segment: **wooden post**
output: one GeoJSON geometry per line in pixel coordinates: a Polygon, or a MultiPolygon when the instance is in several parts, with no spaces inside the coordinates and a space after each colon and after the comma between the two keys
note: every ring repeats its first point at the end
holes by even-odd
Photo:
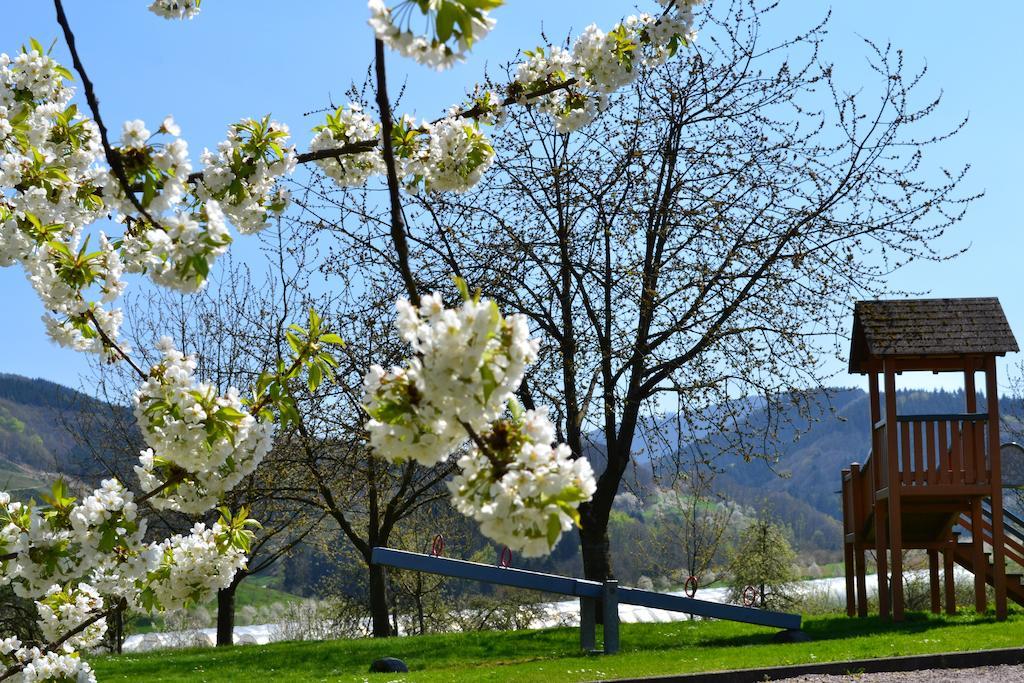
{"type": "Polygon", "coordinates": [[[603,614],[603,649],[605,654],[616,654],[620,649],[618,603],[618,581],[613,579],[604,581],[602,598],[603,614]]]}
{"type": "Polygon", "coordinates": [[[588,653],[592,651],[596,648],[596,601],[590,598],[584,597],[580,597],[580,644],[583,651],[588,653]]]}
{"type": "Polygon", "coordinates": [[[999,434],[998,390],[996,374],[996,361],[994,356],[989,356],[985,362],[986,396],[988,419],[988,451],[991,474],[990,480],[991,494],[993,578],[996,606],[996,615],[998,620],[1005,620],[1007,616],[1006,575],[1003,503],[1002,497],[1001,460],[999,434]]]}
{"type": "Polygon", "coordinates": [[[943,551],[944,574],[946,613],[950,615],[956,615],[955,578],[954,558],[955,546],[957,540],[955,535],[947,544],[943,551]]]}
{"type": "Polygon", "coordinates": [[[878,502],[875,506],[876,563],[879,611],[880,617],[887,620],[891,617],[887,570],[887,548],[886,529],[887,525],[886,514],[887,510],[884,502],[878,502]]]}
{"type": "Polygon", "coordinates": [[[855,542],[854,555],[856,569],[857,605],[857,615],[860,617],[868,617],[868,609],[866,583],[866,557],[864,545],[862,541],[855,542]]]}
{"type": "Polygon", "coordinates": [[[971,413],[977,412],[977,401],[975,379],[975,369],[973,363],[969,359],[965,361],[964,377],[966,412],[971,413]]]}
{"type": "Polygon", "coordinates": [[[853,616],[856,612],[856,592],[854,557],[854,544],[858,530],[853,512],[854,504],[854,483],[852,477],[851,470],[845,468],[841,473],[841,486],[843,525],[844,568],[846,583],[846,607],[848,616],[853,616]]]}
{"type": "Polygon", "coordinates": [[[974,575],[975,593],[975,605],[977,613],[984,613],[987,606],[986,576],[988,562],[984,550],[983,529],[984,519],[982,513],[982,499],[976,496],[971,498],[972,550],[972,563],[974,575]]]}
{"type": "Polygon", "coordinates": [[[873,431],[874,426],[881,418],[879,386],[878,374],[873,371],[868,374],[869,386],[869,392],[870,412],[873,431]]]}
{"type": "Polygon", "coordinates": [[[894,621],[902,621],[904,616],[902,557],[902,528],[900,491],[901,483],[898,467],[900,461],[897,422],[895,378],[895,369],[893,361],[887,359],[883,362],[886,402],[886,428],[888,471],[888,496],[889,544],[891,551],[891,570],[892,612],[894,621]]]}
{"type": "MultiPolygon", "coordinates": [[[[887,620],[890,616],[890,605],[887,576],[886,505],[876,497],[881,486],[881,454],[879,450],[882,446],[875,437],[875,425],[881,420],[881,409],[878,373],[871,371],[869,375],[869,384],[871,419],[872,466],[873,476],[869,484],[871,488],[871,501],[874,507],[875,540],[879,611],[880,617],[887,620]]],[[[887,401],[892,400],[887,396],[887,401]]]]}
{"type": "Polygon", "coordinates": [[[863,539],[866,521],[863,503],[863,494],[860,487],[864,485],[860,463],[852,463],[850,470],[851,474],[852,516],[855,531],[853,549],[855,579],[856,583],[855,589],[857,613],[859,617],[866,617],[868,613],[866,583],[866,560],[864,543],[863,539]]]}
{"type": "Polygon", "coordinates": [[[930,604],[932,613],[937,614],[941,612],[939,565],[938,551],[930,548],[927,552],[929,564],[930,604]]]}
{"type": "Polygon", "coordinates": [[[855,577],[854,554],[854,543],[844,541],[844,558],[846,585],[846,609],[848,616],[854,616],[856,613],[856,588],[855,577]]]}
{"type": "MultiPolygon", "coordinates": [[[[970,513],[972,529],[972,564],[975,588],[975,608],[978,613],[983,613],[987,606],[986,584],[987,562],[984,550],[983,528],[984,520],[982,513],[981,498],[975,496],[970,499],[970,513]]],[[[973,437],[977,423],[970,423],[970,430],[966,422],[964,426],[965,435],[963,441],[963,456],[966,472],[973,472],[973,477],[968,474],[968,481],[974,483],[984,479],[984,475],[981,471],[984,467],[984,459],[977,449],[978,439],[973,437]]],[[[977,401],[975,379],[975,367],[971,359],[965,361],[964,377],[966,412],[971,413],[977,412],[977,401]]]]}

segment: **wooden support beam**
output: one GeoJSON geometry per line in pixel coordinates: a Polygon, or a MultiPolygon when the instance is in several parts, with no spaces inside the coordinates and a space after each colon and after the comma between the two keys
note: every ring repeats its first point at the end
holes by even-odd
{"type": "Polygon", "coordinates": [[[955,550],[956,538],[952,538],[943,550],[943,554],[945,594],[945,603],[946,613],[950,615],[956,615],[956,599],[954,557],[955,550]]]}
{"type": "Polygon", "coordinates": [[[988,413],[988,449],[990,469],[992,532],[993,582],[994,588],[997,620],[1005,620],[1007,616],[1007,599],[1004,520],[1002,493],[1001,460],[999,430],[998,392],[995,357],[987,358],[985,370],[986,386],[986,397],[988,413]]]}
{"type": "Polygon", "coordinates": [[[879,615],[883,619],[889,619],[891,615],[887,573],[887,557],[888,547],[886,539],[887,535],[886,531],[887,523],[886,517],[887,507],[883,502],[877,502],[875,506],[875,532],[876,566],[878,589],[879,615]]]}
{"type": "Polygon", "coordinates": [[[902,621],[904,617],[902,545],[902,523],[900,493],[901,489],[899,467],[900,458],[899,449],[899,436],[897,426],[895,368],[887,361],[883,363],[884,369],[884,384],[886,400],[886,450],[888,465],[888,482],[890,493],[888,500],[888,515],[889,524],[888,545],[891,551],[891,570],[892,614],[894,621],[902,621]]]}
{"type": "Polygon", "coordinates": [[[857,537],[855,517],[853,513],[854,502],[853,497],[853,484],[850,478],[850,470],[841,470],[841,485],[840,489],[844,530],[844,567],[846,582],[846,596],[847,614],[852,617],[856,612],[856,594],[854,555],[854,543],[857,537]]]}
{"type": "Polygon", "coordinates": [[[591,598],[585,597],[580,597],[580,643],[582,652],[591,652],[595,650],[596,646],[596,615],[597,601],[591,598]]]}
{"type": "MultiPolygon", "coordinates": [[[[910,486],[901,488],[900,495],[906,497],[936,497],[975,496],[988,497],[991,491],[991,486],[986,484],[945,485],[914,487],[910,486]]],[[[887,498],[890,493],[886,488],[878,492],[880,498],[887,498]]]]}
{"type": "Polygon", "coordinates": [[[939,559],[937,550],[931,549],[927,551],[929,563],[930,604],[932,613],[937,614],[941,613],[939,559]]]}
{"type": "Polygon", "coordinates": [[[603,650],[605,654],[616,654],[620,648],[618,607],[619,603],[618,581],[613,579],[604,581],[602,593],[603,623],[603,650]]]}
{"type": "Polygon", "coordinates": [[[854,544],[847,542],[843,544],[844,548],[844,564],[846,584],[846,609],[848,616],[854,616],[856,613],[856,590],[854,558],[854,544]]]}
{"type": "Polygon", "coordinates": [[[881,412],[879,386],[878,371],[871,371],[868,376],[869,384],[869,396],[870,406],[871,424],[874,425],[881,420],[881,412]]]}
{"type": "Polygon", "coordinates": [[[982,504],[982,498],[976,496],[972,501],[971,521],[972,527],[972,560],[975,589],[975,608],[978,613],[984,613],[987,606],[986,574],[988,561],[984,550],[982,504]]]}
{"type": "Polygon", "coordinates": [[[866,582],[866,556],[864,544],[861,542],[854,543],[854,557],[856,569],[856,589],[857,615],[862,618],[868,616],[868,608],[866,582]]]}
{"type": "Polygon", "coordinates": [[[865,549],[863,539],[865,532],[867,510],[864,505],[863,490],[866,481],[861,471],[861,464],[853,463],[850,468],[851,504],[851,514],[855,531],[853,540],[856,606],[858,616],[867,617],[866,564],[865,549]]]}
{"type": "Polygon", "coordinates": [[[918,357],[891,357],[883,359],[877,358],[868,359],[863,363],[861,372],[869,374],[883,371],[884,364],[888,363],[893,367],[896,373],[911,371],[955,372],[971,368],[978,370],[982,369],[984,361],[983,356],[949,356],[945,357],[929,356],[920,356],[918,357]]]}

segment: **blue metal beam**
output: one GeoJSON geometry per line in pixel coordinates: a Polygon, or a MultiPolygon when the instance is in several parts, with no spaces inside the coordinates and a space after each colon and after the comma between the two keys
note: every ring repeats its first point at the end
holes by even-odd
{"type": "Polygon", "coordinates": [[[783,629],[800,630],[802,615],[778,612],[707,601],[632,588],[619,588],[619,603],[629,604],[670,611],[688,613],[693,615],[753,624],[783,629]]]}
{"type": "MultiPolygon", "coordinates": [[[[588,580],[433,556],[381,547],[375,547],[372,552],[371,563],[398,568],[552,593],[598,599],[602,597],[604,588],[602,583],[588,580]]],[[[632,588],[618,588],[618,603],[629,604],[782,629],[800,629],[802,616],[724,604],[632,588]]]]}
{"type": "Polygon", "coordinates": [[[603,585],[599,582],[543,573],[434,556],[380,547],[375,547],[372,552],[371,563],[380,565],[496,584],[580,597],[599,598],[603,595],[603,585]]]}

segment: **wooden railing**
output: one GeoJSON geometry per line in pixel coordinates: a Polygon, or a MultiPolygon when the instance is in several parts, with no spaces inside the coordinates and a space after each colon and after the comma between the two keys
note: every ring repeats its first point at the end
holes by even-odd
{"type": "Polygon", "coordinates": [[[961,414],[910,415],[897,417],[895,427],[897,433],[895,458],[898,482],[890,482],[889,426],[883,421],[876,423],[873,430],[873,447],[871,460],[878,461],[875,476],[876,491],[893,483],[906,487],[974,485],[985,485],[991,481],[990,461],[987,450],[987,413],[966,413],[961,414]]]}
{"type": "Polygon", "coordinates": [[[896,460],[896,482],[890,482],[889,426],[883,419],[872,426],[872,450],[864,464],[844,470],[842,490],[846,533],[860,532],[859,526],[869,516],[878,493],[894,484],[904,492],[908,489],[924,492],[924,487],[969,486],[982,486],[991,482],[991,465],[988,453],[987,414],[983,413],[898,415],[894,427],[897,431],[896,448],[892,455],[896,460]]]}

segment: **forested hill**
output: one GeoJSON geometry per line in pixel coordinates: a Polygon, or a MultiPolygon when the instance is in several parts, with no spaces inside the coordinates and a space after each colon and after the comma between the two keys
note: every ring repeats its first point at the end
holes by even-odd
{"type": "MultiPolygon", "coordinates": [[[[856,461],[864,461],[869,449],[869,410],[867,393],[859,389],[833,389],[818,402],[828,406],[810,426],[796,414],[782,418],[776,446],[781,457],[775,465],[725,455],[717,461],[722,470],[713,485],[719,494],[750,508],[771,507],[773,514],[792,528],[799,546],[833,550],[838,547],[839,479],[841,469],[856,461]]],[[[0,373],[0,488],[24,498],[48,484],[56,474],[87,480],[105,472],[95,455],[124,458],[139,451],[122,436],[132,419],[128,408],[114,408],[82,393],[48,381],[0,373]],[[120,429],[110,429],[115,422],[120,429]]],[[[965,402],[963,392],[900,391],[897,398],[901,413],[961,412],[965,402]]],[[[638,460],[650,475],[650,463],[671,461],[671,453],[659,452],[638,438],[638,460]]],[[[664,416],[646,426],[661,431],[664,437],[650,442],[675,443],[675,420],[664,416]]],[[[1004,417],[1024,415],[1024,403],[1004,398],[1001,404],[1004,417]]],[[[594,453],[594,460],[601,461],[601,453],[594,453]]],[[[756,410],[751,422],[759,420],[756,410]]]]}
{"type": "Polygon", "coordinates": [[[59,473],[73,478],[91,475],[99,471],[98,463],[81,439],[74,438],[76,433],[98,443],[102,424],[109,424],[109,417],[115,414],[110,407],[82,393],[49,381],[8,374],[0,374],[0,490],[7,490],[19,497],[25,497],[45,486],[59,473]]]}
{"type": "MultiPolygon", "coordinates": [[[[828,397],[818,396],[818,403],[825,407],[811,425],[797,415],[781,416],[776,445],[780,458],[775,465],[760,461],[745,462],[740,458],[723,456],[716,463],[725,470],[715,479],[716,490],[730,498],[740,501],[767,501],[776,514],[794,524],[800,518],[822,514],[836,519],[840,517],[840,500],[836,492],[840,485],[840,471],[853,462],[864,462],[870,450],[870,434],[869,401],[867,393],[859,389],[835,389],[829,391],[828,397]]],[[[897,393],[897,407],[900,414],[964,413],[965,397],[963,392],[907,390],[897,393]]],[[[1024,408],[1021,400],[1002,397],[999,404],[1004,422],[1019,424],[1024,408]]],[[[657,462],[669,453],[655,451],[642,455],[657,462]]],[[[979,409],[985,409],[984,396],[978,396],[979,409]]],[[[749,421],[757,423],[759,417],[756,411],[749,421]]],[[[1004,441],[1011,437],[1006,429],[1004,441]]]]}

